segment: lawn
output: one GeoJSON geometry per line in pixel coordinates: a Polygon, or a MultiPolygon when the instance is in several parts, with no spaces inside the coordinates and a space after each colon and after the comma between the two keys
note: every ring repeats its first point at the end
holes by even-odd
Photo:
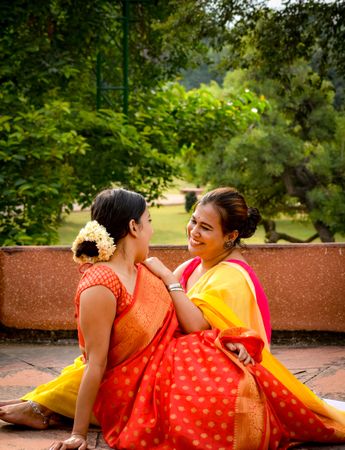
{"type": "MultiPolygon", "coordinates": [[[[151,242],[154,244],[167,244],[182,245],[186,244],[186,236],[185,229],[190,216],[184,209],[184,205],[174,205],[170,206],[163,206],[150,208],[154,232],[151,242]]],[[[66,218],[59,230],[59,245],[71,245],[71,244],[81,228],[90,218],[90,211],[84,211],[79,212],[75,211],[66,218]]],[[[277,230],[299,238],[303,240],[315,233],[313,226],[308,222],[294,221],[290,219],[279,219],[277,222],[277,230]]],[[[264,243],[264,231],[262,226],[259,226],[257,231],[253,237],[244,241],[249,244],[260,244],[264,243]]],[[[337,236],[337,241],[344,241],[344,237],[337,236]]],[[[279,241],[279,244],[283,244],[287,241],[279,241]]],[[[316,240],[312,242],[320,242],[320,240],[316,240]]]]}
{"type": "MultiPolygon", "coordinates": [[[[174,205],[172,206],[163,206],[150,208],[151,215],[154,232],[151,242],[154,244],[186,244],[185,229],[190,215],[185,212],[183,205],[174,205]]],[[[80,228],[90,219],[90,211],[82,211],[80,212],[73,212],[66,218],[59,230],[59,245],[70,245],[78,233],[80,228]]]]}

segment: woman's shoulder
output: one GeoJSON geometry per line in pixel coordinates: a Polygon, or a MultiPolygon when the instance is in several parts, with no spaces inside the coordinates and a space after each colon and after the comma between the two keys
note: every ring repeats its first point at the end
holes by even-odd
{"type": "Polygon", "coordinates": [[[212,276],[213,279],[217,279],[220,281],[231,284],[241,282],[246,282],[246,277],[251,267],[241,261],[233,260],[224,260],[215,267],[212,276]]]}
{"type": "Polygon", "coordinates": [[[179,265],[174,271],[174,274],[179,278],[180,278],[184,271],[195,259],[196,258],[192,258],[188,260],[179,265]]]}
{"type": "Polygon", "coordinates": [[[93,264],[86,268],[84,272],[84,276],[95,276],[96,274],[100,275],[109,276],[113,276],[117,277],[117,276],[113,269],[108,265],[102,262],[98,263],[93,264]]]}
{"type": "Polygon", "coordinates": [[[94,286],[104,286],[109,288],[112,290],[118,290],[121,286],[121,282],[119,278],[112,268],[104,264],[94,264],[86,269],[79,284],[79,290],[83,290],[89,287],[94,286]]]}

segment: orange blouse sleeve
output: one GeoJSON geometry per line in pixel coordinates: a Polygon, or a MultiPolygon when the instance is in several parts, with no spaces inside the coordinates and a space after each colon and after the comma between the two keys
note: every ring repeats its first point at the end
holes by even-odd
{"type": "MultiPolygon", "coordinates": [[[[92,266],[85,271],[79,283],[75,299],[75,316],[77,321],[77,325],[79,345],[82,347],[85,347],[85,341],[80,329],[79,320],[80,300],[80,296],[83,291],[91,287],[96,286],[102,286],[106,287],[111,290],[116,299],[120,299],[122,297],[122,293],[123,287],[118,277],[115,273],[110,267],[106,266],[102,266],[92,266]]],[[[117,313],[122,310],[124,305],[118,305],[117,309],[117,313]]]]}

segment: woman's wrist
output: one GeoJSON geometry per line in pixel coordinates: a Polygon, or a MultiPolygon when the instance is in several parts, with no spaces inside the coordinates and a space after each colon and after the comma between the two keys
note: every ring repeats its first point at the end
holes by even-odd
{"type": "Polygon", "coordinates": [[[78,437],[83,439],[86,440],[87,436],[87,432],[85,433],[76,431],[72,431],[71,434],[72,437],[78,437]]]}
{"type": "Polygon", "coordinates": [[[169,272],[161,277],[162,280],[166,286],[173,284],[179,283],[179,281],[175,275],[171,272],[169,272]]]}

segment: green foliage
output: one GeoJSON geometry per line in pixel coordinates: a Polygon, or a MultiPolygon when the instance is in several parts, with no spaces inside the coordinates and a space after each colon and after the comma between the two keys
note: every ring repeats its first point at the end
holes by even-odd
{"type": "MultiPolygon", "coordinates": [[[[166,147],[161,151],[160,144],[154,136],[163,136],[169,140],[163,126],[152,128],[152,134],[147,134],[147,129],[128,124],[125,118],[120,114],[105,110],[98,112],[74,109],[66,102],[53,101],[38,109],[26,104],[23,99],[23,111],[15,115],[2,115],[0,122],[1,163],[0,176],[0,186],[1,190],[0,211],[1,245],[28,244],[47,244],[56,242],[56,230],[63,212],[71,210],[74,201],[88,206],[96,192],[115,183],[143,193],[149,201],[157,197],[164,188],[171,182],[175,169],[173,154],[178,147],[166,147]]],[[[154,110],[153,116],[160,111],[154,110]]]]}
{"type": "Polygon", "coordinates": [[[286,2],[282,10],[275,12],[263,7],[262,0],[178,1],[130,2],[129,43],[130,107],[128,117],[123,117],[121,97],[118,90],[109,90],[102,110],[95,112],[96,57],[100,54],[104,87],[122,86],[122,3],[108,0],[62,2],[51,0],[45,2],[14,0],[0,5],[0,50],[3,57],[0,66],[0,125],[1,153],[0,186],[2,190],[0,213],[3,244],[50,243],[56,239],[56,228],[62,214],[70,210],[74,201],[87,206],[96,192],[110,185],[119,185],[142,192],[149,201],[155,200],[176,176],[187,174],[190,180],[213,184],[235,184],[261,203],[268,214],[305,208],[318,228],[322,222],[332,232],[343,229],[340,223],[344,213],[338,205],[343,201],[344,160],[342,154],[344,130],[342,118],[334,113],[332,87],[326,80],[327,71],[334,70],[337,78],[343,65],[343,29],[341,20],[344,4],[325,4],[311,0],[304,2],[286,2]],[[198,65],[209,52],[210,45],[217,51],[224,47],[225,67],[243,66],[247,68],[246,75],[225,83],[224,88],[215,83],[188,92],[180,85],[168,82],[184,69],[198,65]],[[313,57],[313,70],[303,62],[313,57]]]}
{"type": "MultiPolygon", "coordinates": [[[[4,149],[1,153],[0,185],[2,192],[0,207],[1,216],[2,245],[23,244],[48,244],[56,241],[56,229],[63,212],[68,212],[76,201],[84,206],[89,205],[96,192],[111,185],[120,185],[140,192],[150,201],[155,200],[182,171],[176,156],[183,150],[185,155],[198,151],[208,153],[217,137],[228,138],[259,117],[254,106],[261,107],[264,103],[251,94],[247,93],[231,102],[217,99],[208,88],[186,92],[180,84],[169,84],[149,95],[138,96],[135,118],[130,124],[123,115],[109,110],[93,111],[75,108],[67,102],[52,101],[41,108],[35,108],[22,98],[22,113],[2,115],[0,139],[4,149]]],[[[4,103],[8,102],[12,95],[3,89],[4,103]]]]}
{"type": "MultiPolygon", "coordinates": [[[[102,110],[97,113],[82,111],[76,114],[76,128],[79,134],[85,137],[92,151],[87,153],[81,158],[76,155],[71,160],[76,173],[78,190],[81,193],[78,200],[82,205],[89,205],[95,194],[101,189],[112,184],[120,185],[129,189],[134,189],[144,195],[148,201],[154,200],[171,182],[175,166],[173,157],[178,148],[169,146],[162,148],[161,142],[157,141],[156,136],[164,136],[164,121],[160,127],[151,128],[151,133],[148,133],[148,129],[140,123],[129,124],[123,115],[109,110],[102,110]]],[[[158,110],[152,110],[151,115],[159,114],[158,110]]]]}
{"type": "Polygon", "coordinates": [[[195,192],[193,191],[189,192],[188,191],[185,195],[185,210],[188,214],[192,210],[197,201],[197,197],[195,192]]]}
{"type": "MultiPolygon", "coordinates": [[[[0,83],[10,83],[14,96],[23,95],[36,106],[43,106],[48,97],[60,97],[64,100],[94,107],[96,99],[96,63],[97,55],[101,55],[102,84],[106,87],[123,85],[123,3],[110,0],[95,0],[91,2],[82,0],[66,1],[48,0],[43,2],[35,0],[14,0],[10,2],[0,2],[0,52],[2,56],[0,67],[0,83]]],[[[193,65],[207,51],[207,47],[203,42],[196,39],[191,27],[186,28],[182,23],[178,26],[180,30],[176,33],[176,23],[173,24],[176,6],[175,0],[154,2],[144,1],[129,2],[128,43],[130,98],[134,103],[139,91],[155,87],[158,83],[172,78],[183,69],[193,65]],[[174,32],[174,39],[170,39],[170,31],[174,32]]],[[[122,104],[121,91],[108,89],[102,107],[120,111],[122,104]]],[[[193,29],[198,30],[198,21],[194,21],[193,29]]]]}
{"type": "Polygon", "coordinates": [[[224,85],[224,93],[236,91],[239,85],[247,85],[270,95],[270,107],[266,109],[261,121],[241,135],[234,136],[230,141],[220,140],[212,153],[198,158],[197,164],[200,181],[215,186],[222,184],[234,185],[246,194],[251,202],[258,207],[266,217],[274,217],[279,213],[295,215],[302,210],[309,215],[322,240],[332,240],[335,233],[345,231],[344,213],[345,197],[345,164],[343,152],[345,138],[344,129],[344,117],[332,107],[333,93],[330,83],[324,81],[303,62],[298,62],[288,68],[290,80],[285,97],[281,93],[281,86],[279,82],[265,78],[261,84],[257,81],[258,73],[252,74],[249,70],[233,72],[227,76],[224,85]]]}
{"type": "Polygon", "coordinates": [[[71,209],[73,200],[78,195],[75,190],[74,175],[72,168],[67,160],[74,155],[82,155],[87,151],[88,146],[83,137],[77,134],[75,130],[64,127],[65,118],[70,115],[68,104],[56,101],[39,109],[28,107],[17,116],[3,115],[0,120],[0,168],[0,225],[1,245],[30,244],[43,244],[56,241],[57,237],[56,229],[59,223],[62,211],[71,209]]]}
{"type": "MultiPolygon", "coordinates": [[[[242,135],[237,134],[229,141],[223,138],[215,139],[212,153],[191,155],[190,165],[195,164],[195,181],[212,185],[233,184],[240,189],[269,217],[282,213],[294,214],[299,211],[307,212],[323,242],[334,240],[334,232],[344,232],[344,188],[345,172],[343,155],[344,141],[343,116],[334,109],[343,110],[344,62],[344,33],[343,18],[345,11],[345,2],[325,2],[310,0],[302,2],[286,1],[280,10],[272,10],[255,1],[247,3],[234,19],[234,3],[220,1],[215,3],[218,8],[217,23],[228,20],[233,23],[218,35],[218,43],[223,47],[223,62],[219,67],[231,69],[218,95],[237,95],[245,86],[258,95],[263,95],[268,99],[270,107],[266,109],[261,121],[247,129],[242,135]],[[336,82],[336,90],[332,85],[331,80],[336,82]],[[237,67],[243,70],[232,71],[237,67]]],[[[211,20],[209,28],[211,34],[215,27],[211,20]]]]}
{"type": "Polygon", "coordinates": [[[247,89],[239,92],[235,95],[223,91],[215,82],[209,86],[203,86],[198,90],[189,91],[188,96],[195,111],[188,109],[183,111],[184,115],[179,129],[182,140],[185,135],[192,141],[192,146],[184,146],[182,155],[185,171],[189,178],[202,185],[222,180],[225,174],[223,163],[223,151],[225,143],[234,137],[243,133],[259,121],[261,115],[265,110],[267,104],[264,98],[260,98],[247,89]]]}
{"type": "MultiPolygon", "coordinates": [[[[238,10],[235,19],[232,15],[234,11],[234,2],[220,1],[221,7],[218,12],[217,23],[232,19],[232,26],[225,29],[218,35],[218,39],[223,46],[228,47],[228,53],[223,62],[223,67],[232,68],[255,68],[260,73],[264,73],[271,78],[279,78],[284,83],[284,73],[281,68],[293,64],[296,59],[302,58],[313,62],[313,69],[323,78],[328,77],[330,69],[334,70],[340,75],[344,74],[345,62],[345,30],[343,24],[345,5],[343,1],[304,0],[300,1],[289,0],[282,2],[281,8],[274,10],[268,7],[264,1],[248,1],[242,10],[238,10]]],[[[213,32],[213,26],[209,32],[213,32]]]]}
{"type": "MultiPolygon", "coordinates": [[[[134,118],[136,113],[145,112],[145,106],[135,100],[150,88],[190,63],[188,58],[178,58],[173,45],[170,50],[156,25],[171,14],[171,4],[163,1],[159,8],[149,2],[131,2],[130,15],[129,51],[131,56],[130,77],[133,98],[129,121],[117,112],[123,108],[118,94],[109,93],[113,111],[95,112],[96,86],[95,68],[97,53],[102,55],[102,73],[105,84],[122,85],[122,7],[121,3],[105,0],[64,2],[49,0],[45,2],[15,0],[11,2],[2,2],[0,8],[0,51],[2,56],[0,67],[0,124],[1,154],[0,185],[1,189],[0,212],[1,245],[24,244],[48,244],[56,241],[56,228],[63,213],[71,209],[73,201],[88,205],[97,190],[115,183],[140,191],[151,201],[169,184],[176,169],[174,157],[178,149],[176,138],[170,139],[176,130],[165,129],[164,122],[152,123],[161,113],[158,102],[144,120],[134,118]],[[114,61],[120,61],[115,68],[114,61]]],[[[186,55],[191,48],[192,43],[185,45],[186,55]]]]}

